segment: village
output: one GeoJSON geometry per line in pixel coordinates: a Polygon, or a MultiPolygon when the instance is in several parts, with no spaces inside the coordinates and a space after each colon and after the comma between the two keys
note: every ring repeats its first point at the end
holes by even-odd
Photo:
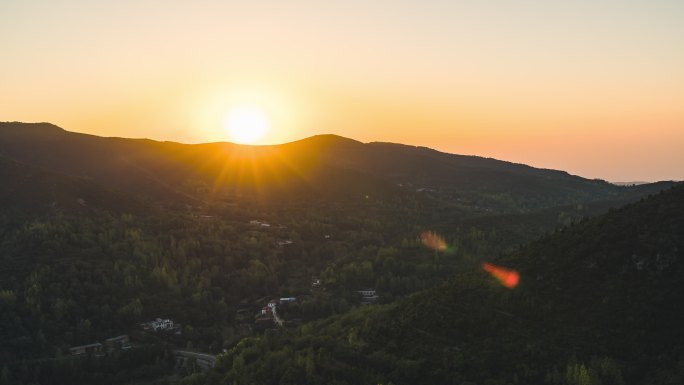
{"type": "MultiPolygon", "coordinates": [[[[298,303],[298,297],[282,297],[275,299],[262,298],[255,302],[264,304],[256,314],[252,314],[253,305],[244,305],[236,310],[236,321],[243,325],[244,334],[264,331],[268,329],[279,328],[289,326],[298,326],[302,323],[301,319],[286,320],[279,312],[278,307],[288,307],[298,303]]],[[[125,334],[109,338],[101,342],[94,342],[89,344],[70,347],[68,353],[72,356],[103,356],[121,351],[126,351],[134,348],[129,335],[125,334]]],[[[140,332],[151,333],[161,336],[180,336],[182,332],[181,324],[169,319],[156,318],[138,325],[140,332]]],[[[369,305],[377,303],[380,298],[375,289],[363,289],[357,291],[361,305],[369,305]]],[[[321,281],[315,277],[312,281],[312,289],[321,287],[321,281]]]]}
{"type": "MultiPolygon", "coordinates": [[[[262,298],[256,302],[264,304],[253,317],[253,330],[259,332],[271,328],[281,327],[298,326],[302,324],[302,319],[298,318],[285,319],[282,313],[285,313],[297,315],[297,311],[293,308],[301,302],[297,297],[283,297],[275,299],[262,298]],[[283,309],[283,311],[278,310],[283,309]]],[[[356,291],[361,305],[370,305],[378,303],[380,297],[375,289],[369,288],[356,291]]],[[[240,322],[244,325],[249,323],[250,306],[244,303],[243,306],[236,311],[236,321],[240,322]]],[[[315,278],[312,281],[312,288],[316,288],[320,287],[321,283],[319,279],[315,278]]]]}
{"type": "MultiPolygon", "coordinates": [[[[238,305],[235,311],[235,326],[236,336],[245,337],[271,329],[300,326],[308,318],[302,314],[301,307],[313,298],[324,303],[329,301],[331,293],[326,293],[322,280],[316,277],[312,277],[309,292],[296,296],[263,297],[256,299],[246,299],[238,305]]],[[[158,318],[138,324],[138,329],[133,336],[136,344],[131,344],[131,338],[127,333],[101,341],[69,348],[70,356],[102,356],[132,349],[138,345],[142,346],[153,341],[164,341],[175,346],[183,346],[181,324],[169,318],[158,318]]],[[[364,288],[351,295],[351,303],[362,305],[371,305],[380,302],[380,297],[374,288],[364,288]]],[[[250,226],[265,230],[286,229],[285,225],[273,224],[261,219],[253,219],[246,222],[250,226]]],[[[281,238],[275,240],[274,245],[281,248],[294,244],[291,239],[281,238]]],[[[192,351],[187,345],[184,350],[177,350],[176,353],[189,354],[202,354],[192,351]]],[[[202,220],[213,220],[215,216],[203,214],[197,217],[202,220]]],[[[332,234],[324,234],[323,238],[327,240],[332,238],[332,234]]]]}
{"type": "MultiPolygon", "coordinates": [[[[109,338],[103,341],[103,343],[97,342],[76,346],[69,348],[69,354],[72,356],[79,356],[86,355],[101,356],[119,351],[125,351],[133,348],[129,335],[125,334],[109,338]]],[[[170,319],[165,319],[157,318],[154,320],[139,324],[140,330],[146,332],[161,332],[172,333],[175,335],[181,335],[181,325],[170,319]]]]}

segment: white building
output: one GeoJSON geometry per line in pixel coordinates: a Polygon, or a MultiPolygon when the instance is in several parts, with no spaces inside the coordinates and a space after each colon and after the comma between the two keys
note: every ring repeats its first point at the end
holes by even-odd
{"type": "Polygon", "coordinates": [[[150,330],[157,331],[170,330],[174,329],[174,322],[170,319],[165,319],[157,318],[157,319],[140,325],[145,329],[143,330],[150,330]]]}

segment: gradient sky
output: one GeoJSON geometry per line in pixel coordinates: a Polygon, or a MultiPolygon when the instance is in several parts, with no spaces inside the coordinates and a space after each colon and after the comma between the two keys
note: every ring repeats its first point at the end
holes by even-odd
{"type": "Polygon", "coordinates": [[[486,156],[615,181],[684,179],[684,1],[567,1],[347,0],[333,3],[322,1],[174,1],[10,0],[0,2],[0,121],[48,121],[70,130],[108,136],[143,137],[192,143],[228,139],[223,126],[224,115],[235,104],[255,104],[267,110],[273,126],[263,143],[281,143],[321,133],[333,133],[363,141],[387,141],[426,146],[449,152],[486,156]]]}

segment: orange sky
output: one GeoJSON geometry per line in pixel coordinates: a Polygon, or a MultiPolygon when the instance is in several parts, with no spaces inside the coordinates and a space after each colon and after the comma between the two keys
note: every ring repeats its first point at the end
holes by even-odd
{"type": "Polygon", "coordinates": [[[349,1],[333,3],[303,0],[283,2],[257,0],[238,5],[222,1],[123,1],[103,3],[81,0],[4,2],[0,5],[0,121],[50,121],[68,130],[111,136],[140,137],[187,142],[229,140],[222,122],[232,105],[253,104],[268,111],[272,129],[261,143],[279,143],[321,133],[334,133],[363,141],[388,141],[427,146],[449,152],[482,155],[616,181],[684,179],[684,38],[684,3],[675,1],[426,1],[349,1]]]}

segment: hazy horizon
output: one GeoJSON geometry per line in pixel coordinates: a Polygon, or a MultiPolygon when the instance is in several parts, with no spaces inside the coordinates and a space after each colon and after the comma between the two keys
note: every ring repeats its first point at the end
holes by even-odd
{"type": "Polygon", "coordinates": [[[588,2],[530,1],[493,3],[433,1],[320,3],[304,0],[284,4],[265,0],[242,4],[203,1],[191,3],[151,1],[99,4],[78,0],[66,4],[44,1],[1,4],[0,45],[4,53],[0,66],[0,120],[48,121],[68,130],[106,136],[141,137],[190,143],[231,140],[226,128],[227,114],[240,106],[256,107],[265,114],[264,135],[248,140],[262,144],[281,143],[330,132],[365,142],[383,141],[430,147],[444,152],[482,156],[614,181],[684,179],[684,107],[684,25],[679,21],[684,4],[671,1],[588,2]]]}

